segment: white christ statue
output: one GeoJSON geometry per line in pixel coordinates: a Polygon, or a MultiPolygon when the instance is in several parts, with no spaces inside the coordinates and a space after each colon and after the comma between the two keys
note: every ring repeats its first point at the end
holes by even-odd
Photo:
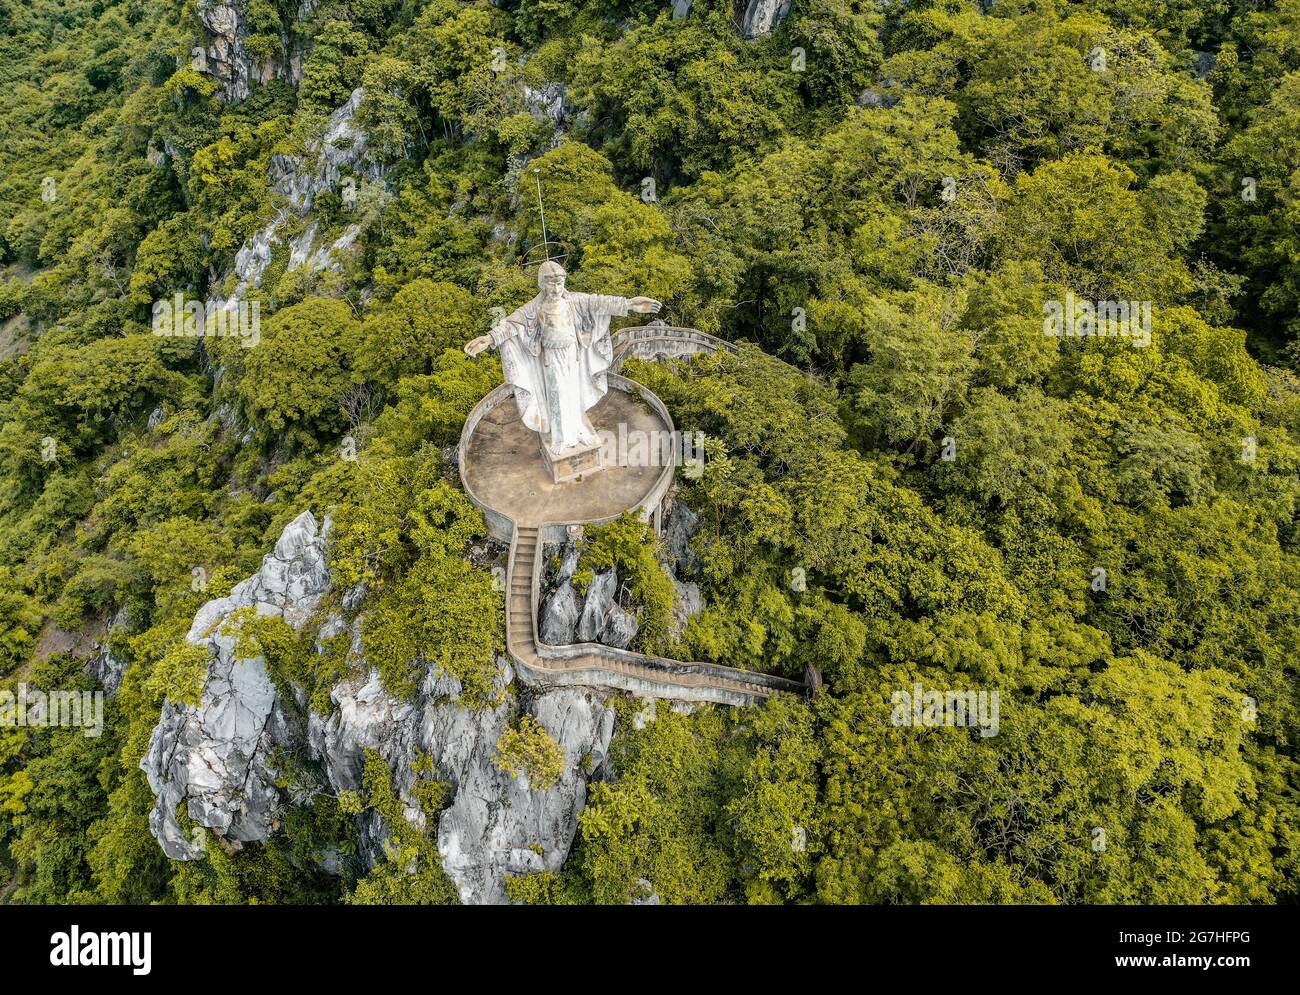
{"type": "Polygon", "coordinates": [[[565,289],[566,272],[557,262],[547,261],[538,270],[539,295],[497,324],[490,334],[476,338],[465,345],[465,352],[472,357],[493,346],[500,350],[505,381],[513,386],[522,423],[538,433],[552,456],[559,457],[600,444],[586,413],[607,393],[606,375],[614,354],[609,332],[610,318],[631,312],[658,313],[661,303],[646,297],[629,298],[571,292],[565,289]]]}

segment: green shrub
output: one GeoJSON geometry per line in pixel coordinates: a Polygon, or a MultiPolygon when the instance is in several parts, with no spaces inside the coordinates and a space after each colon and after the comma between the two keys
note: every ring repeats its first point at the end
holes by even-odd
{"type": "Polygon", "coordinates": [[[531,715],[524,715],[515,726],[506,729],[497,742],[494,757],[496,765],[516,778],[525,777],[531,790],[545,790],[557,783],[565,769],[565,755],[563,749],[531,715]]]}
{"type": "Polygon", "coordinates": [[[649,652],[662,652],[667,639],[676,593],[671,580],[656,557],[658,539],[650,524],[627,512],[617,520],[606,525],[587,527],[584,532],[578,568],[573,577],[574,584],[584,593],[596,572],[616,567],[621,582],[627,584],[637,613],[640,639],[649,652]]]}

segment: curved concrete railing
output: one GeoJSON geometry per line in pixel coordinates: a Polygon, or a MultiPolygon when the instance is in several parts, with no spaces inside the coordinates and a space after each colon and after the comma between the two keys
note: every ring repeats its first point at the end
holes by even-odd
{"type": "Polygon", "coordinates": [[[492,508],[479,498],[470,484],[465,472],[472,435],[484,416],[504,401],[512,399],[514,394],[514,386],[508,383],[503,383],[485,395],[471,411],[464,424],[457,448],[457,459],[463,488],[470,501],[484,513],[490,536],[504,543],[510,543],[514,527],[511,519],[492,508]]]}
{"type": "Polygon", "coordinates": [[[734,344],[695,329],[651,323],[651,324],[624,328],[612,335],[614,353],[611,367],[618,371],[628,356],[652,360],[663,357],[679,359],[703,353],[707,354],[723,350],[734,353],[738,350],[734,344]]]}
{"type": "MultiPolygon", "coordinates": [[[[523,526],[485,505],[466,482],[464,470],[472,433],[486,413],[514,395],[512,386],[505,384],[486,395],[469,415],[458,446],[461,474],[469,499],[483,510],[493,534],[509,543],[506,601],[508,650],[520,679],[532,684],[579,684],[611,687],[643,695],[682,700],[712,701],[730,705],[749,705],[776,692],[805,693],[806,685],[786,678],[701,662],[681,662],[593,643],[554,646],[542,642],[536,630],[542,572],[540,561],[545,541],[563,541],[570,525],[603,524],[619,516],[583,522],[546,522],[523,526]]],[[[616,335],[615,368],[627,355],[683,357],[723,349],[734,352],[735,346],[692,329],[652,325],[626,329],[616,335]],[[670,351],[660,347],[666,343],[676,347],[670,351]]],[[[612,372],[608,377],[610,387],[644,398],[672,432],[673,422],[661,399],[643,386],[612,372]]],[[[658,507],[672,483],[675,469],[670,462],[635,508],[648,517],[658,507]]]]}

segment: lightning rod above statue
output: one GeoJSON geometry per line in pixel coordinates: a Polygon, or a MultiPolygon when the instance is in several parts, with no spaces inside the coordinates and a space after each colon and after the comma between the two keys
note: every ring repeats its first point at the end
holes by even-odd
{"type": "MultiPolygon", "coordinates": [[[[540,435],[543,453],[557,481],[572,477],[579,468],[588,472],[600,468],[599,439],[586,413],[607,393],[606,375],[614,355],[609,330],[610,318],[635,312],[657,314],[662,303],[647,297],[624,297],[573,292],[565,289],[566,271],[559,263],[548,258],[538,269],[539,295],[496,324],[490,334],[473,339],[464,348],[472,358],[491,346],[500,350],[505,381],[513,386],[522,423],[540,435]]],[[[542,200],[538,181],[539,210],[542,200]]],[[[543,240],[546,235],[543,212],[543,240]]]]}

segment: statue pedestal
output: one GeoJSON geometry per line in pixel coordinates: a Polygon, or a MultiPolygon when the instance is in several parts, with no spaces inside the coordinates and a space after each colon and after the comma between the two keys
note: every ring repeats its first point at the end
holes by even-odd
{"type": "Polygon", "coordinates": [[[555,484],[571,481],[604,469],[604,456],[601,444],[598,442],[591,445],[567,450],[562,454],[554,454],[544,442],[540,446],[546,468],[555,484]]]}

